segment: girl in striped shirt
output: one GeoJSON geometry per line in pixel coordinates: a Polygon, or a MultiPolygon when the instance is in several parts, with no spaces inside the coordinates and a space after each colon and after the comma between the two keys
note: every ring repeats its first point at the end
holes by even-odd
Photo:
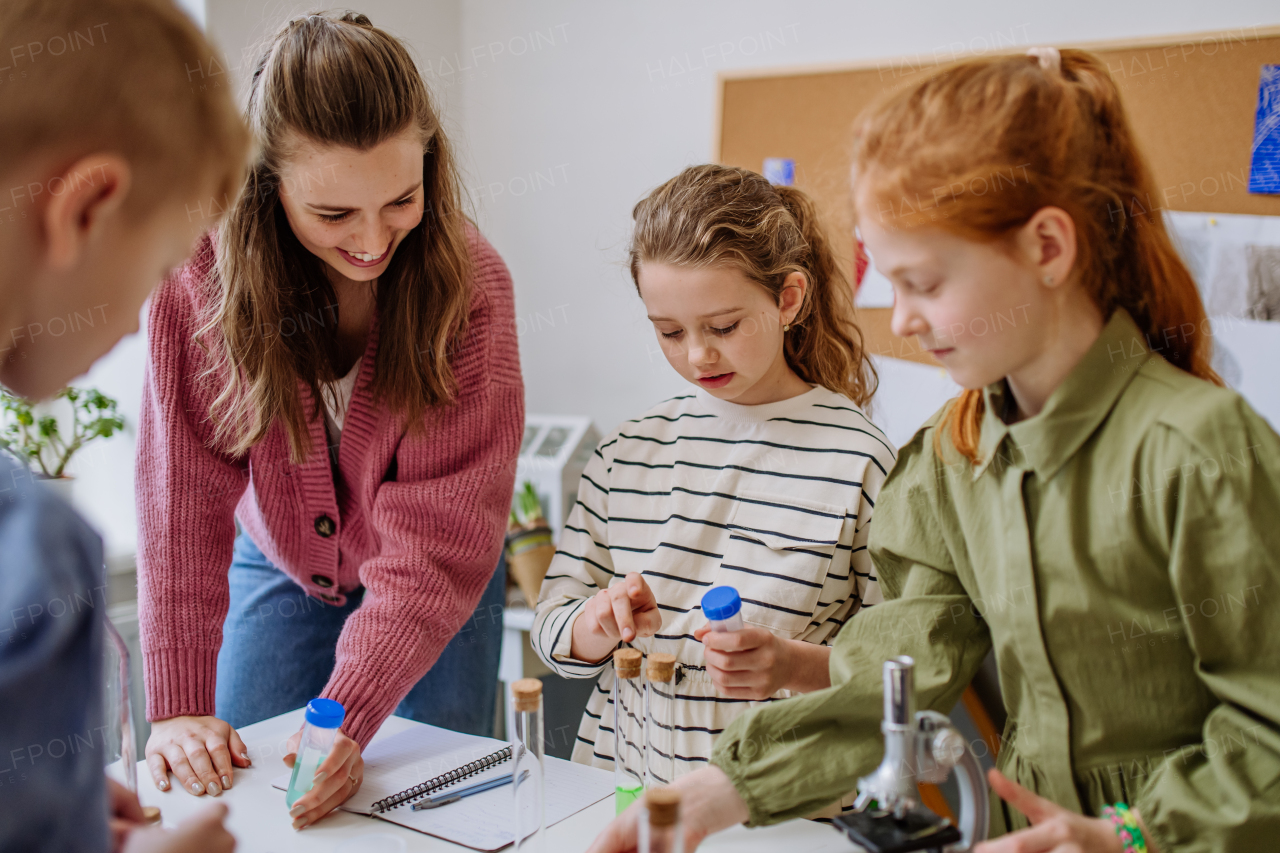
{"type": "MultiPolygon", "coordinates": [[[[555,672],[570,678],[599,677],[578,732],[573,760],[611,768],[615,752],[611,654],[622,645],[676,656],[675,737],[677,774],[706,764],[715,735],[752,704],[828,687],[829,645],[847,618],[881,599],[866,548],[876,494],[895,459],[894,447],[864,413],[876,380],[853,319],[852,288],[842,274],[809,197],[795,188],[773,185],[749,170],[708,165],[688,168],[635,206],[630,271],[670,366],[695,387],[691,393],[665,401],[606,436],[588,464],[558,550],[542,588],[534,628],[535,651],[555,672]],[[743,601],[743,631],[709,633],[698,603],[703,593],[720,584],[736,587],[743,601]]],[[[637,748],[624,735],[620,748],[637,748]]]]}

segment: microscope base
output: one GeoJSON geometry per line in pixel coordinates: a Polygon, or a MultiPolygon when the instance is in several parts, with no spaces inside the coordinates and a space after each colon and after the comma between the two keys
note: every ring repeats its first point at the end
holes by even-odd
{"type": "Polygon", "coordinates": [[[871,853],[907,853],[911,851],[938,850],[961,841],[962,835],[956,826],[925,808],[917,806],[908,811],[902,821],[873,809],[860,812],[852,812],[838,816],[832,822],[854,842],[871,853]]]}

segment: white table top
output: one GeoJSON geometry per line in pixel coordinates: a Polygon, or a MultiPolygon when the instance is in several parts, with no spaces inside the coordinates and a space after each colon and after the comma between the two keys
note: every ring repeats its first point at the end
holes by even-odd
{"type": "MultiPolygon", "coordinates": [[[[253,767],[235,770],[233,788],[217,798],[229,807],[227,826],[238,840],[237,853],[286,853],[293,850],[314,853],[410,853],[414,851],[463,851],[469,849],[384,821],[337,810],[317,824],[294,832],[285,802],[285,792],[271,787],[271,780],[287,769],[282,761],[287,739],[301,727],[301,709],[240,729],[240,733],[248,747],[253,767]]],[[[829,826],[802,820],[751,830],[738,826],[712,836],[701,845],[699,851],[733,851],[737,853],[794,853],[799,850],[849,853],[859,849],[829,826]]],[[[547,829],[547,850],[562,853],[584,850],[615,815],[612,796],[547,829]]],[[[144,762],[138,763],[139,798],[144,805],[160,806],[165,826],[173,826],[213,801],[208,796],[194,797],[175,785],[167,792],[157,791],[144,762]]],[[[373,740],[400,732],[416,723],[393,715],[386,722],[373,740]]]]}

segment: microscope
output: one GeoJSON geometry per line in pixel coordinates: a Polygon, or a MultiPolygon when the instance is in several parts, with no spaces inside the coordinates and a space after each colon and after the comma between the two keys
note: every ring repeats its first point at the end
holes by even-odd
{"type": "Polygon", "coordinates": [[[986,839],[989,828],[988,793],[983,771],[961,732],[954,728],[946,715],[931,711],[915,712],[913,658],[901,656],[886,661],[883,668],[884,696],[884,718],[881,729],[885,739],[885,755],[879,767],[870,775],[859,779],[855,811],[836,817],[834,822],[850,839],[871,853],[902,853],[925,850],[940,853],[967,853],[979,842],[986,839]],[[941,783],[955,769],[961,800],[959,826],[922,806],[917,783],[941,783]]]}

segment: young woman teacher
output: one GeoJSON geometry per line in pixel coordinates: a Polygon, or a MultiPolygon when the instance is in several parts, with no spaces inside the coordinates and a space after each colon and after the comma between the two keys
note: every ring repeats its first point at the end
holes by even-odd
{"type": "Polygon", "coordinates": [[[318,694],[343,703],[346,720],[319,782],[292,810],[296,828],[317,820],[359,789],[363,770],[360,752],[392,711],[445,726],[483,730],[493,714],[499,620],[503,572],[495,578],[523,424],[523,392],[516,344],[511,280],[500,257],[462,214],[452,155],[420,75],[403,46],[359,14],[293,19],[271,40],[252,78],[246,113],[262,148],[245,187],[223,224],[153,296],[137,476],[140,511],[139,594],[151,737],[145,753],[159,788],[167,788],[170,769],[188,792],[218,794],[250,760],[235,728],[302,706],[318,694]],[[477,610],[484,594],[500,606],[477,610]]]}

